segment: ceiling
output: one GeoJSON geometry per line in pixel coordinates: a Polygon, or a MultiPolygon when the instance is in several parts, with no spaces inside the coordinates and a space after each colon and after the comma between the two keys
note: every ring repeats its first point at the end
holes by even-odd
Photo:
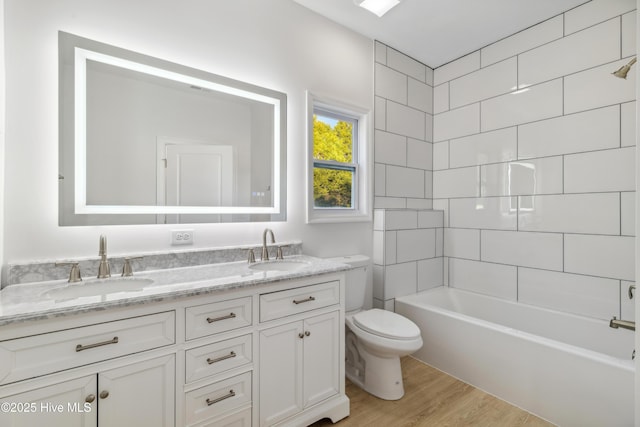
{"type": "Polygon", "coordinates": [[[355,5],[353,0],[293,0],[298,3],[340,24],[372,39],[378,40],[431,67],[435,68],[545,20],[586,2],[586,0],[404,0],[381,18],[355,5]]]}

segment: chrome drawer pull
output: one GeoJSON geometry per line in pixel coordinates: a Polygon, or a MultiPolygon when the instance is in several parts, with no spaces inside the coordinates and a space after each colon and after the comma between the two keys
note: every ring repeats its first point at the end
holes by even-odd
{"type": "Polygon", "coordinates": [[[232,312],[228,315],[215,318],[209,318],[209,317],[206,319],[208,323],[211,323],[228,319],[235,318],[236,316],[236,314],[232,312]]]}
{"type": "Polygon", "coordinates": [[[207,398],[206,401],[207,405],[210,406],[214,404],[224,400],[235,396],[236,394],[233,389],[231,389],[228,394],[225,395],[215,399],[211,399],[207,398]]]}
{"type": "Polygon", "coordinates": [[[117,336],[112,339],[107,341],[92,344],[86,345],[77,344],[75,351],[78,352],[94,348],[111,344],[117,344],[118,342],[118,338],[117,336]]]}
{"type": "Polygon", "coordinates": [[[299,304],[307,302],[315,301],[315,297],[311,296],[307,298],[302,300],[293,300],[294,305],[295,304],[299,304]]]}
{"type": "Polygon", "coordinates": [[[211,365],[212,364],[228,359],[236,357],[236,353],[233,351],[231,351],[230,354],[213,359],[209,358],[206,359],[207,363],[211,365]]]}

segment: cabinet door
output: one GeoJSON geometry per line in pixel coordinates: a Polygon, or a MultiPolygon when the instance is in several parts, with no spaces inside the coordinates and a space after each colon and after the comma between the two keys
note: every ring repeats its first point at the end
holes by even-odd
{"type": "Polygon", "coordinates": [[[149,427],[167,427],[175,425],[175,355],[171,355],[145,361],[103,372],[98,375],[98,388],[99,406],[98,421],[100,427],[120,427],[124,426],[149,427]]]}
{"type": "Polygon", "coordinates": [[[310,406],[338,393],[339,389],[339,332],[338,328],[339,316],[337,311],[304,320],[304,359],[303,363],[304,369],[304,407],[310,406]]]}
{"type": "Polygon", "coordinates": [[[3,406],[0,412],[0,426],[7,427],[30,427],[37,426],[58,427],[97,427],[97,400],[95,396],[97,383],[95,374],[88,376],[36,389],[4,398],[0,398],[0,402],[3,406]]]}
{"type": "Polygon", "coordinates": [[[266,426],[271,425],[302,410],[302,381],[303,369],[302,362],[303,336],[302,322],[292,323],[260,331],[260,343],[259,398],[260,426],[266,426]]]}

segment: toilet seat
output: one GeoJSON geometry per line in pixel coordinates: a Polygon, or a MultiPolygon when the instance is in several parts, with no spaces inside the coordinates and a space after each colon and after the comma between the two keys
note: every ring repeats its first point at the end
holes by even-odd
{"type": "Polygon", "coordinates": [[[371,309],[357,313],[353,317],[353,322],[355,326],[371,334],[389,339],[402,340],[414,340],[421,336],[419,328],[410,320],[400,315],[386,310],[376,309],[371,309]]]}

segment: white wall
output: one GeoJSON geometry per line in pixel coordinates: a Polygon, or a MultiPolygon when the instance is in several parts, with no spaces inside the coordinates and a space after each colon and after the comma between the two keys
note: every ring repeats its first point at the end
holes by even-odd
{"type": "Polygon", "coordinates": [[[434,70],[434,209],[445,209],[444,255],[448,258],[448,284],[513,300],[607,320],[614,316],[634,320],[633,302],[626,297],[627,288],[635,279],[634,247],[635,231],[635,86],[637,67],[633,68],[627,80],[617,79],[610,74],[636,55],[636,0],[595,0],[434,70]]]}
{"type": "Polygon", "coordinates": [[[59,227],[57,215],[58,90],[57,31],[61,30],[192,67],[285,92],[288,96],[288,217],[285,223],[229,224],[194,225],[196,248],[215,247],[259,242],[265,225],[274,229],[277,240],[303,239],[305,253],[322,256],[362,253],[371,254],[372,223],[309,225],[304,224],[305,178],[305,90],[373,110],[373,41],[348,31],[288,0],[187,1],[153,0],[88,2],[84,0],[5,0],[6,70],[6,140],[4,263],[34,260],[97,256],[98,236],[102,233],[108,234],[110,254],[170,250],[170,226],[59,227]]]}

